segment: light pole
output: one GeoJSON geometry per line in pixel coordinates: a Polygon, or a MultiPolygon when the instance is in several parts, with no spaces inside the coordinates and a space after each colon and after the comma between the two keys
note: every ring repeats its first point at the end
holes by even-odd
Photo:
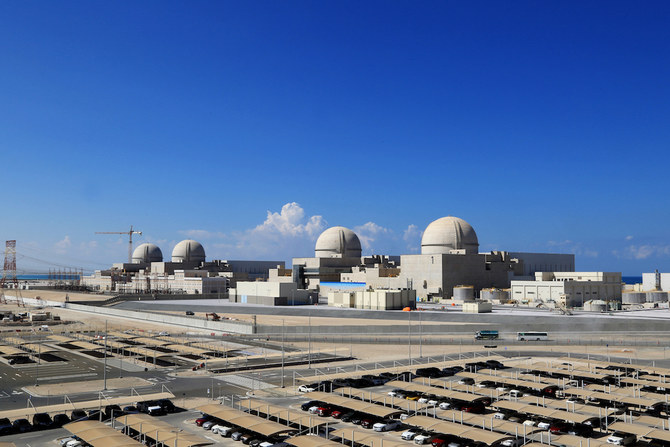
{"type": "Polygon", "coordinates": [[[104,356],[103,377],[103,391],[107,391],[107,324],[107,320],[105,320],[105,326],[104,347],[104,356]]]}
{"type": "Polygon", "coordinates": [[[308,369],[311,369],[311,310],[310,313],[308,317],[308,325],[309,323],[308,332],[308,369]]]}
{"type": "Polygon", "coordinates": [[[284,365],[285,347],[285,321],[286,320],[282,319],[282,348],[281,369],[281,388],[285,388],[285,381],[284,383],[285,378],[284,376],[285,374],[284,369],[285,363],[284,365]]]}

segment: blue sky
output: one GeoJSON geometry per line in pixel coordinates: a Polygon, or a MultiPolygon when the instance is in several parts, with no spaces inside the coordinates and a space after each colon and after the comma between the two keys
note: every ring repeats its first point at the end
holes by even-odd
{"type": "Polygon", "coordinates": [[[122,231],[132,224],[145,233],[137,240],[156,242],[168,257],[175,242],[190,236],[202,241],[211,259],[283,259],[310,254],[319,231],[333,224],[357,229],[368,253],[412,253],[418,250],[421,231],[435,218],[457,215],[475,226],[483,250],[574,252],[579,270],[623,271],[625,275],[670,268],[668,152],[670,137],[670,2],[519,1],[515,2],[305,1],[140,1],[0,2],[0,142],[4,199],[0,239],[18,239],[19,269],[32,272],[55,264],[97,269],[126,257],[124,237],[94,235],[95,231],[122,231]]]}

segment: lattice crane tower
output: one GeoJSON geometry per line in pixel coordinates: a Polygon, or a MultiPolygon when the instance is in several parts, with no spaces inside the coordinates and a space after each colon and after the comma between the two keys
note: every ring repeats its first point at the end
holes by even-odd
{"type": "Polygon", "coordinates": [[[16,240],[7,240],[6,243],[3,275],[0,281],[0,288],[4,289],[8,282],[13,283],[15,288],[18,289],[19,288],[17,276],[16,271],[16,240]]]}

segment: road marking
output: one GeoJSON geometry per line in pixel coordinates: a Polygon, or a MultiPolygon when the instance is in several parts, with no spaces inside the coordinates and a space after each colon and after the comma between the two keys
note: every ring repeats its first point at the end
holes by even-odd
{"type": "Polygon", "coordinates": [[[98,376],[98,374],[92,373],[85,373],[83,374],[77,374],[71,375],[57,376],[41,377],[37,378],[38,381],[49,380],[57,380],[69,378],[87,377],[92,376],[98,376]]]}

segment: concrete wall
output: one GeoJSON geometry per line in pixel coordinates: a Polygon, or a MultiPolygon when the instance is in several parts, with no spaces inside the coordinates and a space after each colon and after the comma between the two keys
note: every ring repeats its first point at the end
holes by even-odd
{"type": "Polygon", "coordinates": [[[180,326],[215,331],[236,333],[243,334],[254,334],[255,330],[252,324],[242,322],[201,320],[202,319],[185,317],[173,315],[143,312],[102,307],[89,306],[70,303],[66,303],[64,307],[70,310],[132,319],[175,326],[180,326]]]}
{"type": "Polygon", "coordinates": [[[537,272],[547,271],[556,272],[573,272],[575,269],[575,258],[574,254],[561,254],[539,253],[509,252],[509,257],[518,259],[523,262],[523,275],[528,276],[533,275],[537,272]]]}
{"type": "MultiPolygon", "coordinates": [[[[647,291],[650,290],[654,290],[656,285],[655,273],[642,273],[643,283],[643,290],[647,291]]],[[[660,273],[661,285],[661,291],[670,291],[670,273],[660,273]]]]}

